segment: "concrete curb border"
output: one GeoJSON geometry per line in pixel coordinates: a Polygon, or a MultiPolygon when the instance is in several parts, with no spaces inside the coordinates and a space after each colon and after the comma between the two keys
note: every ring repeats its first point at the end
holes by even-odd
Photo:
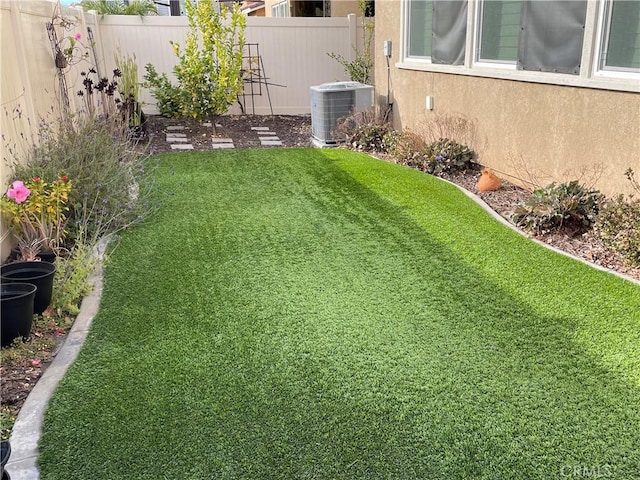
{"type": "Polygon", "coordinates": [[[511,223],[494,210],[483,200],[479,196],[448,180],[438,177],[441,180],[457,188],[474,201],[482,208],[494,218],[504,225],[515,231],[526,238],[542,246],[555,252],[581,262],[593,268],[609,273],[636,284],[640,286],[640,281],[625,274],[619,272],[588,261],[583,258],[564,251],[546,243],[534,238],[511,223]]]}
{"type": "Polygon", "coordinates": [[[39,472],[37,465],[38,444],[40,440],[43,420],[48,403],[67,370],[75,361],[85,341],[94,318],[98,311],[103,288],[102,267],[102,260],[109,239],[105,239],[97,246],[98,268],[89,278],[89,282],[93,287],[91,292],[82,300],[79,313],[65,340],[51,363],[40,378],[28,396],[19,413],[10,436],[11,450],[11,456],[5,468],[12,480],[39,480],[39,472]]]}

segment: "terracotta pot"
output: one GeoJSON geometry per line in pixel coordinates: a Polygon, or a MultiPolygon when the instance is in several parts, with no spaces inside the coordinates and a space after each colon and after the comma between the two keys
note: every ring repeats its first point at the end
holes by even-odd
{"type": "Polygon", "coordinates": [[[494,174],[490,169],[484,168],[481,173],[482,174],[477,184],[477,187],[480,192],[492,191],[500,189],[501,184],[501,179],[494,174]]]}

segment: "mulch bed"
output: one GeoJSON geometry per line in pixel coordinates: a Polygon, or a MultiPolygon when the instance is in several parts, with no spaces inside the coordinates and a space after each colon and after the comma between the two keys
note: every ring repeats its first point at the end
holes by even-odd
{"type": "Polygon", "coordinates": [[[285,116],[281,115],[267,116],[225,116],[218,118],[215,123],[221,125],[214,130],[212,127],[204,127],[201,123],[188,119],[170,119],[155,115],[147,117],[147,132],[151,138],[152,153],[161,153],[174,151],[166,140],[167,127],[181,125],[187,127],[179,132],[184,134],[196,151],[211,150],[212,136],[232,139],[236,148],[256,148],[261,146],[258,132],[250,129],[252,127],[266,127],[273,131],[282,142],[284,147],[311,147],[311,123],[310,116],[285,116]]]}

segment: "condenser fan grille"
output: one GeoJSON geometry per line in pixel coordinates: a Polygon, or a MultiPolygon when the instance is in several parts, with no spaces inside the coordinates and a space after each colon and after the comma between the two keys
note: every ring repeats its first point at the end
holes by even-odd
{"type": "Polygon", "coordinates": [[[311,101],[312,141],[318,146],[333,146],[346,140],[342,138],[337,138],[335,130],[339,119],[345,117],[358,110],[364,110],[373,106],[373,87],[356,82],[334,82],[312,87],[310,91],[311,101]]]}

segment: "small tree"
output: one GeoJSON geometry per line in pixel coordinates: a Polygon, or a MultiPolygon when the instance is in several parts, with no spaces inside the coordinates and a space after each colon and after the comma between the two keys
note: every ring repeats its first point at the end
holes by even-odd
{"type": "Polygon", "coordinates": [[[369,84],[372,79],[372,75],[374,68],[374,62],[372,54],[372,42],[374,34],[375,23],[371,17],[373,16],[373,2],[370,0],[358,0],[358,9],[362,19],[363,39],[363,49],[362,53],[358,52],[357,47],[353,46],[355,53],[355,59],[352,61],[347,60],[344,56],[331,52],[327,54],[342,65],[352,81],[356,81],[365,84],[369,84]]]}
{"type": "Polygon", "coordinates": [[[228,111],[229,106],[235,101],[243,88],[242,69],[244,45],[245,18],[236,2],[229,18],[227,8],[223,5],[218,13],[212,1],[201,1],[187,0],[186,7],[190,29],[183,49],[179,43],[171,42],[175,53],[179,58],[179,63],[174,69],[181,93],[180,113],[200,121],[209,120],[215,126],[215,119],[228,111]]]}

